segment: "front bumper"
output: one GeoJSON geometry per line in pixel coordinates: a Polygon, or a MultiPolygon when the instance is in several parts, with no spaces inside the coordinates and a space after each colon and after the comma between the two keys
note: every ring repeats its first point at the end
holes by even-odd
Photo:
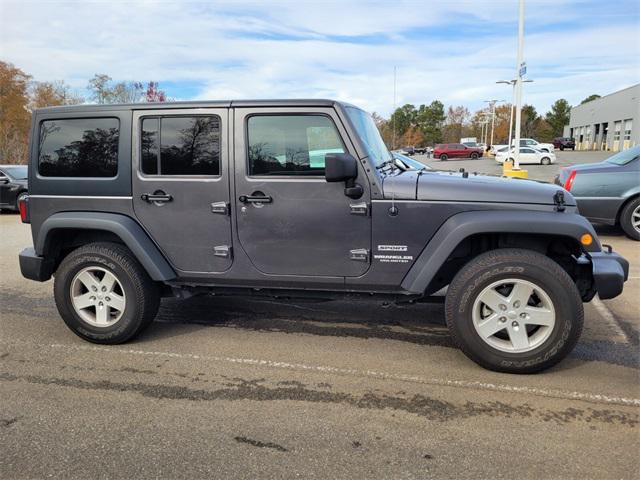
{"type": "Polygon", "coordinates": [[[26,278],[32,280],[43,282],[50,279],[53,271],[53,262],[44,257],[38,256],[33,248],[26,248],[19,253],[19,262],[22,275],[26,278]]]}
{"type": "Polygon", "coordinates": [[[624,282],[628,279],[629,267],[629,262],[618,254],[613,252],[609,246],[607,251],[595,252],[590,252],[589,255],[591,257],[592,271],[596,290],[600,299],[610,299],[615,297],[622,293],[624,282]]]}

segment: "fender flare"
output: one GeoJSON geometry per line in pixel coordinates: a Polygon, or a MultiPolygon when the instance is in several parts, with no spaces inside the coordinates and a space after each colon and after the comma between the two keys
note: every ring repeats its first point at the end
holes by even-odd
{"type": "Polygon", "coordinates": [[[35,244],[35,253],[41,257],[45,252],[50,236],[54,231],[63,229],[96,230],[108,231],[118,236],[131,251],[152,279],[156,281],[167,281],[176,278],[176,274],[163,255],[139,224],[128,216],[119,214],[96,212],[61,212],[51,216],[44,221],[39,230],[35,244]]]}
{"type": "Polygon", "coordinates": [[[592,244],[587,247],[582,247],[588,252],[598,252],[602,250],[593,226],[582,216],[572,213],[513,210],[506,211],[495,210],[493,211],[470,211],[457,214],[445,221],[426,246],[404,278],[401,285],[403,289],[411,293],[422,294],[447,259],[458,245],[466,238],[474,234],[491,233],[545,234],[570,237],[579,242],[582,235],[586,233],[591,234],[594,240],[592,244]]]}

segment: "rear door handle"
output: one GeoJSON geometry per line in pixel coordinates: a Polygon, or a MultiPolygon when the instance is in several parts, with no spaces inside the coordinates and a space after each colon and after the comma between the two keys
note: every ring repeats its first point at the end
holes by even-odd
{"type": "Polygon", "coordinates": [[[274,199],[270,196],[247,195],[246,195],[243,195],[239,197],[239,201],[242,203],[272,203],[274,199]]]}
{"type": "Polygon", "coordinates": [[[151,203],[159,203],[170,202],[174,199],[172,196],[163,192],[155,192],[152,194],[145,193],[141,195],[141,200],[151,203]]]}

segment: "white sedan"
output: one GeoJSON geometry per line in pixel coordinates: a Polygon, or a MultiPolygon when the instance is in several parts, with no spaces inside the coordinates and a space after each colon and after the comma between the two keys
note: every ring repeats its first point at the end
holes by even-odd
{"type": "MultiPolygon", "coordinates": [[[[554,153],[547,152],[529,147],[520,147],[519,164],[535,164],[548,165],[556,162],[556,157],[554,153]]],[[[512,148],[509,152],[506,147],[499,150],[496,154],[495,158],[496,162],[502,164],[508,159],[513,162],[514,158],[515,149],[512,148]]]]}

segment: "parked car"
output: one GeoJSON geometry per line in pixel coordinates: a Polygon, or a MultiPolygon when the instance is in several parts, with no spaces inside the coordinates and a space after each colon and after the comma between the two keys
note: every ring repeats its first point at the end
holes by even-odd
{"type": "Polygon", "coordinates": [[[3,209],[18,211],[20,201],[28,195],[28,167],[25,165],[0,165],[0,210],[3,209]]]}
{"type": "Polygon", "coordinates": [[[415,154],[426,154],[429,152],[430,148],[425,146],[421,147],[414,147],[414,150],[415,154]]]}
{"type": "MultiPolygon", "coordinates": [[[[541,151],[550,153],[554,151],[554,145],[547,143],[540,143],[533,139],[529,138],[520,138],[520,147],[529,147],[534,148],[541,151]]],[[[506,145],[493,145],[491,148],[491,152],[495,155],[499,150],[508,146],[506,145]]],[[[512,146],[515,146],[515,140],[512,141],[512,146]]]]}
{"type": "Polygon", "coordinates": [[[469,158],[476,159],[482,156],[483,152],[482,148],[474,147],[469,147],[462,144],[437,144],[433,150],[433,157],[445,161],[451,158],[469,158]]]}
{"type": "Polygon", "coordinates": [[[411,156],[415,154],[416,152],[415,147],[411,146],[406,146],[408,147],[405,147],[401,150],[402,154],[409,156],[411,156]]]}
{"type": "MultiPolygon", "coordinates": [[[[556,162],[556,157],[554,153],[545,152],[543,151],[528,147],[520,147],[519,164],[530,164],[549,165],[556,162]]],[[[505,147],[496,152],[495,161],[501,164],[508,160],[514,163],[515,149],[509,149],[505,147]]]]}
{"type": "Polygon", "coordinates": [[[448,285],[444,314],[453,339],[470,358],[487,368],[516,374],[540,371],[560,361],[577,343],[583,325],[583,305],[597,293],[605,300],[621,294],[629,265],[620,255],[602,247],[591,224],[578,214],[573,195],[554,185],[450,171],[406,170],[390,155],[371,116],[355,106],[329,100],[233,101],[51,107],[32,111],[29,196],[20,200],[21,221],[30,223],[34,245],[19,254],[20,269],[25,278],[43,282],[54,276],[53,295],[61,318],[76,335],[93,343],[119,344],[132,338],[153,322],[162,296],[187,297],[198,294],[225,294],[293,298],[355,298],[391,302],[423,301],[448,285]]]}
{"type": "Polygon", "coordinates": [[[562,151],[566,149],[576,150],[575,149],[575,142],[573,138],[567,137],[556,137],[558,138],[554,138],[553,142],[554,148],[558,149],[562,151]]]}
{"type": "Polygon", "coordinates": [[[562,169],[556,178],[555,183],[562,186],[576,198],[580,213],[593,222],[620,226],[628,237],[640,241],[640,145],[618,153],[598,163],[573,165],[562,169]]]}
{"type": "Polygon", "coordinates": [[[392,152],[393,157],[408,169],[411,170],[432,170],[432,167],[431,167],[400,153],[392,152]]]}

